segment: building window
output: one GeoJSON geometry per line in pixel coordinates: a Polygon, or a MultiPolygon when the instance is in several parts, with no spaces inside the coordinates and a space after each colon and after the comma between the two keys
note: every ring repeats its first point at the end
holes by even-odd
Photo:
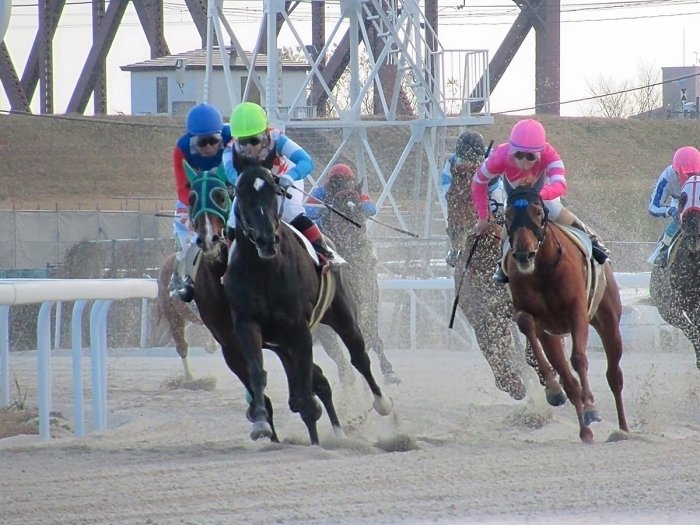
{"type": "Polygon", "coordinates": [[[161,114],[168,113],[168,77],[156,77],[156,113],[161,114]]]}

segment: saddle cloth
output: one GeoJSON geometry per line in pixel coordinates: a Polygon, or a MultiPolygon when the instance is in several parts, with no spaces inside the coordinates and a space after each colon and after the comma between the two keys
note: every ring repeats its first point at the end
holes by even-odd
{"type": "MultiPolygon", "coordinates": [[[[589,322],[594,317],[604,293],[607,283],[604,269],[592,256],[592,243],[590,237],[585,232],[573,227],[551,222],[550,225],[559,229],[576,245],[585,257],[586,261],[586,288],[588,291],[588,316],[589,322]]],[[[501,262],[503,272],[507,274],[505,263],[505,259],[510,249],[509,239],[506,237],[503,247],[501,262]]]]}

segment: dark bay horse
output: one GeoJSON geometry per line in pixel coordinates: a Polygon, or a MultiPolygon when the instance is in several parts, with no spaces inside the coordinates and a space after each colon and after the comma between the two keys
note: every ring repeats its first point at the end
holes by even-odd
{"type": "MultiPolygon", "coordinates": [[[[379,333],[379,292],[376,267],[377,262],[372,250],[372,245],[367,235],[365,224],[366,218],[362,210],[361,193],[361,183],[347,187],[336,188],[329,182],[326,187],[328,191],[325,202],[363,227],[359,228],[341,216],[326,209],[321,210],[321,229],[332,241],[338,252],[348,263],[345,274],[359,308],[359,325],[366,342],[366,349],[375,351],[386,384],[400,383],[400,379],[394,371],[391,363],[384,352],[384,344],[379,333]]],[[[341,380],[351,372],[344,357],[336,335],[329,327],[322,325],[318,327],[316,335],[326,351],[338,365],[341,380]]]]}
{"type": "Polygon", "coordinates": [[[471,232],[475,222],[475,213],[471,204],[471,176],[455,176],[446,196],[448,208],[448,233],[453,248],[459,250],[454,276],[456,285],[462,279],[462,284],[459,293],[459,305],[466,319],[473,328],[479,348],[493,371],[496,387],[518,401],[526,396],[526,388],[522,376],[513,334],[511,301],[506,287],[492,282],[491,277],[501,253],[500,248],[501,227],[493,220],[488,232],[480,239],[466,272],[464,270],[469,251],[475,239],[471,232]]]}
{"type": "Polygon", "coordinates": [[[696,365],[700,370],[700,176],[693,176],[684,184],[679,200],[681,226],[679,235],[672,248],[668,264],[664,269],[657,265],[652,266],[650,282],[650,295],[661,316],[667,323],[680,329],[693,345],[696,357],[696,365]]]}
{"type": "MultiPolygon", "coordinates": [[[[189,199],[190,217],[193,228],[197,235],[197,243],[201,251],[193,276],[194,284],[194,299],[202,321],[220,345],[226,365],[241,381],[248,393],[253,395],[248,367],[234,334],[233,324],[227,299],[221,281],[226,270],[228,253],[225,237],[226,222],[231,206],[231,201],[223,181],[216,175],[205,172],[198,174],[185,163],[185,168],[191,187],[189,199]]],[[[279,442],[274,425],[272,404],[266,395],[264,401],[266,407],[271,441],[279,442]]],[[[251,408],[249,407],[247,416],[251,418],[251,408]]]]}
{"type": "MultiPolygon", "coordinates": [[[[313,395],[325,396],[332,406],[330,385],[313,361],[310,325],[314,323],[313,316],[332,327],[341,338],[350,352],[352,364],[365,379],[374,397],[374,409],[384,416],[391,412],[391,404],[383,395],[372,374],[369,359],[357,321],[356,310],[340,269],[327,273],[333,280],[325,280],[299,237],[290,226],[280,220],[284,199],[279,197],[285,193],[276,182],[269,170],[260,166],[249,166],[241,171],[236,185],[235,220],[235,243],[232,248],[224,281],[224,286],[235,323],[235,334],[249,369],[253,398],[251,438],[255,439],[270,436],[269,419],[262,401],[267,380],[263,362],[262,348],[280,349],[290,359],[288,373],[290,410],[299,413],[308,430],[312,445],[319,442],[316,423],[322,412],[313,395]],[[316,307],[319,298],[327,297],[326,309],[316,307]],[[322,293],[325,288],[331,292],[327,296],[322,293]],[[317,381],[323,380],[323,389],[317,381]]],[[[334,424],[334,431],[342,431],[339,424],[334,424]]]]}
{"type": "MultiPolygon", "coordinates": [[[[189,364],[188,357],[189,346],[185,334],[186,326],[190,323],[197,325],[203,325],[201,318],[192,308],[178,298],[170,297],[168,288],[170,280],[176,264],[176,254],[173,253],[166,257],[162,264],[157,278],[158,290],[156,305],[156,327],[160,326],[163,320],[167,326],[164,333],[173,338],[176,350],[182,361],[185,381],[192,381],[194,378],[189,364]]],[[[203,348],[209,353],[214,353],[217,348],[217,343],[210,334],[203,348]]],[[[161,344],[168,344],[167,340],[161,344]]]]}
{"type": "Polygon", "coordinates": [[[619,326],[622,310],[618,288],[609,262],[602,266],[590,265],[590,258],[561,228],[549,221],[540,192],[544,180],[542,177],[535,186],[512,188],[507,185],[506,225],[510,246],[505,261],[505,268],[510,280],[510,286],[516,322],[532,347],[540,372],[544,374],[547,399],[554,407],[566,401],[554,371],[559,374],[567,397],[575,407],[580,427],[580,439],[588,444],[593,441],[593,433],[589,424],[600,420],[588,379],[588,361],[586,352],[589,322],[601,337],[607,360],[607,382],[614,396],[620,430],[628,432],[622,397],[623,375],[620,365],[622,354],[622,341],[619,326]],[[572,339],[571,365],[579,377],[574,376],[567,362],[562,337],[569,333],[572,339]],[[592,277],[599,271],[602,277],[597,293],[592,293],[593,300],[589,303],[588,277],[592,277]]]}

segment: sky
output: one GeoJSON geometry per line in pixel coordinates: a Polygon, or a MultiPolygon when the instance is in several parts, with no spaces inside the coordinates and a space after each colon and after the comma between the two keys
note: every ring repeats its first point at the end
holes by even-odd
{"type": "MultiPolygon", "coordinates": [[[[590,114],[591,102],[566,103],[566,101],[590,97],[589,86],[602,76],[616,83],[629,82],[635,86],[641,70],[658,71],[660,81],[661,67],[700,64],[700,0],[561,0],[561,115],[578,116],[590,114]]],[[[445,49],[488,49],[490,57],[495,53],[518,13],[518,7],[510,0],[440,0],[439,39],[445,49]]],[[[57,113],[65,111],[92,42],[90,0],[67,0],[54,40],[54,108],[57,113]]],[[[134,9],[130,3],[107,59],[107,92],[109,113],[131,113],[129,73],[120,71],[120,66],[151,58],[149,48],[134,9]]],[[[535,98],[534,70],[535,38],[532,30],[491,96],[491,112],[496,113],[531,113],[535,98]]],[[[12,16],[4,40],[20,77],[38,26],[37,0],[12,0],[12,16]]],[[[201,41],[183,0],[165,0],[165,36],[171,52],[176,53],[201,48],[201,41]]],[[[248,49],[253,49],[264,2],[224,0],[224,10],[242,45],[248,49]]],[[[294,12],[295,26],[302,35],[310,35],[310,16],[306,5],[294,12]]],[[[339,0],[326,1],[328,31],[337,19],[339,0]]],[[[297,45],[290,32],[282,31],[279,45],[297,45]]],[[[0,92],[0,111],[10,110],[3,88],[0,92]]],[[[38,110],[38,87],[32,105],[34,111],[38,110]]]]}

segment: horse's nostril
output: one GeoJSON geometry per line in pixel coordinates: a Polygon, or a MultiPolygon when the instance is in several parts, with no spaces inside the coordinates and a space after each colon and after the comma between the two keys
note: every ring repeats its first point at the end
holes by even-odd
{"type": "Polygon", "coordinates": [[[203,241],[202,239],[198,237],[196,240],[196,244],[198,247],[202,247],[203,243],[203,241]]]}
{"type": "Polygon", "coordinates": [[[219,241],[219,237],[218,235],[215,235],[212,237],[212,241],[215,243],[219,241]]]}
{"type": "Polygon", "coordinates": [[[535,258],[536,252],[532,251],[528,253],[528,260],[531,260],[535,258]]]}

